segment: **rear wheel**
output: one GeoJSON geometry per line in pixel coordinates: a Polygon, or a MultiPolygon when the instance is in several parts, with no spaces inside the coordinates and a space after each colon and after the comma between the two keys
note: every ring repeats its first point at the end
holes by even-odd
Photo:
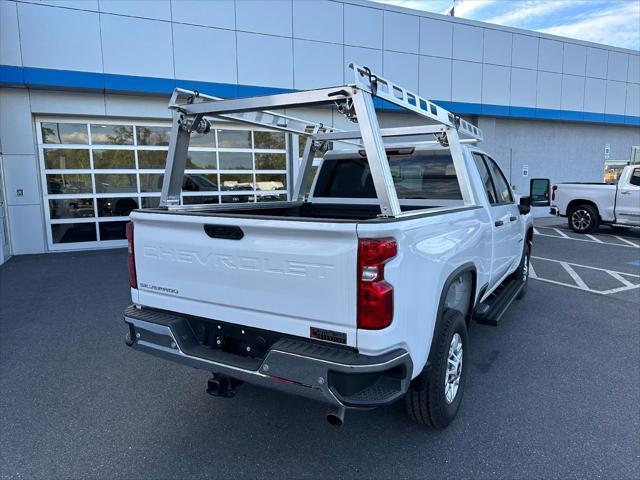
{"type": "Polygon", "coordinates": [[[445,428],[455,418],[462,399],[465,381],[468,368],[463,366],[463,359],[466,350],[468,356],[468,336],[466,323],[463,314],[456,310],[447,309],[443,312],[438,329],[434,336],[429,359],[431,367],[419,375],[412,383],[410,388],[405,397],[405,404],[408,415],[416,422],[438,429],[445,428]]]}
{"type": "Polygon", "coordinates": [[[599,216],[596,208],[588,204],[581,204],[572,208],[568,216],[569,221],[568,222],[571,229],[577,233],[589,233],[597,229],[599,222],[599,216]]]}

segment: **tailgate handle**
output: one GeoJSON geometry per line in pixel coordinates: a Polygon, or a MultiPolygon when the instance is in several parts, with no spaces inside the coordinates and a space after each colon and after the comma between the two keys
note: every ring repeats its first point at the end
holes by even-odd
{"type": "Polygon", "coordinates": [[[212,238],[226,239],[231,240],[241,240],[244,236],[244,234],[240,227],[235,226],[217,225],[204,225],[204,230],[207,235],[212,238]]]}

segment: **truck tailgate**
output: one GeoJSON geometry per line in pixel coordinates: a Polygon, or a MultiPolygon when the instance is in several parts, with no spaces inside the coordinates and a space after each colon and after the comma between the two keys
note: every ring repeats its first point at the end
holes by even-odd
{"type": "Polygon", "coordinates": [[[309,338],[311,327],[346,333],[348,346],[356,346],[356,279],[358,242],[355,223],[339,223],[191,215],[133,212],[130,217],[134,224],[135,258],[139,292],[138,301],[141,305],[309,338]],[[241,239],[220,238],[230,233],[236,234],[241,231],[241,239]]]}

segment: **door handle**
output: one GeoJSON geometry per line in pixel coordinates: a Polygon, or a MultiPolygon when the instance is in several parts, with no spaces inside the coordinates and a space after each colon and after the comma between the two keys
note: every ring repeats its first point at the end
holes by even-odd
{"type": "Polygon", "coordinates": [[[624,195],[628,195],[632,193],[631,191],[626,190],[619,192],[624,195]]]}
{"type": "Polygon", "coordinates": [[[510,218],[510,222],[513,222],[517,220],[517,217],[515,216],[511,216],[510,218]]]}
{"type": "Polygon", "coordinates": [[[498,220],[494,222],[494,225],[497,227],[505,225],[503,224],[505,223],[501,220],[498,220]]]}

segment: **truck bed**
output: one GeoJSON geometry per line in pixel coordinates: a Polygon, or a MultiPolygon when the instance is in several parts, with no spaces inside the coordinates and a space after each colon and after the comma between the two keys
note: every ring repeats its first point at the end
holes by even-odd
{"type": "MultiPolygon", "coordinates": [[[[313,221],[323,220],[340,221],[366,221],[377,220],[380,213],[380,207],[376,204],[341,204],[289,202],[262,203],[250,203],[243,205],[235,204],[223,205],[197,206],[201,208],[193,208],[189,206],[181,208],[157,208],[138,210],[137,211],[149,213],[188,215],[214,217],[218,216],[244,218],[286,219],[291,220],[297,219],[313,221]]],[[[408,211],[420,209],[436,209],[440,206],[427,207],[422,205],[401,206],[403,211],[408,211]]]]}

